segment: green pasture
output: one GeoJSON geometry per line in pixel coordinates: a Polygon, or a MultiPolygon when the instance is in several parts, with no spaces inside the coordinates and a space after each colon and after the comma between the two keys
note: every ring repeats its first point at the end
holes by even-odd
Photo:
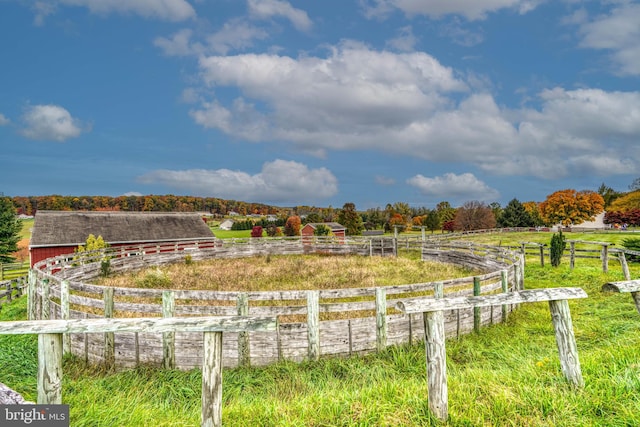
{"type": "MultiPolygon", "coordinates": [[[[600,260],[582,259],[572,271],[565,260],[559,267],[540,266],[535,255],[526,264],[525,287],[530,288],[563,287],[582,287],[590,298],[569,301],[585,387],[576,390],[566,382],[561,372],[548,303],[522,304],[505,322],[447,342],[447,361],[449,393],[449,421],[445,424],[433,418],[428,412],[424,345],[391,347],[379,354],[348,358],[332,358],[298,364],[285,362],[265,367],[225,369],[223,383],[223,424],[227,426],[513,426],[605,426],[616,427],[640,425],[640,317],[629,294],[604,294],[600,287],[606,282],[624,280],[619,266],[612,263],[608,273],[602,273],[600,260]]],[[[181,371],[144,367],[117,373],[89,366],[72,357],[64,361],[63,402],[70,405],[72,426],[199,426],[201,377],[199,370],[181,371]]],[[[36,400],[37,341],[35,336],[0,336],[0,381],[22,393],[30,400],[36,400]]],[[[517,245],[519,241],[550,241],[551,233],[483,236],[493,244],[517,245]]],[[[0,320],[17,320],[26,318],[26,298],[22,298],[2,308],[0,320]]],[[[594,241],[618,242],[623,236],[608,233],[592,235],[594,241]]],[[[640,264],[630,263],[631,274],[634,279],[640,275],[640,264]]],[[[567,234],[567,238],[587,240],[587,234],[567,234]]]]}

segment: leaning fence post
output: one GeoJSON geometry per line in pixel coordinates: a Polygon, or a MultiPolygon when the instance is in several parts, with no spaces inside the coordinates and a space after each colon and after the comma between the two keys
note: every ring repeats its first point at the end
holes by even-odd
{"type": "Polygon", "coordinates": [[[307,291],[307,316],[308,338],[308,354],[309,360],[318,360],[320,353],[319,321],[319,291],[307,291]]]}
{"type": "Polygon", "coordinates": [[[550,300],[549,304],[559,355],[562,371],[566,379],[575,386],[582,387],[584,383],[581,371],[576,342],[573,329],[569,306],[567,300],[550,300]]]}
{"type": "Polygon", "coordinates": [[[30,269],[28,273],[27,294],[27,312],[28,320],[35,320],[35,273],[30,269]]]}
{"type": "Polygon", "coordinates": [[[202,377],[202,414],[201,427],[218,427],[222,425],[222,349],[223,342],[222,337],[222,332],[203,332],[203,345],[204,349],[203,354],[202,377]]]}
{"type": "MultiPolygon", "coordinates": [[[[163,365],[165,369],[171,369],[175,368],[175,332],[163,332],[163,365]]],[[[162,316],[166,318],[175,317],[175,292],[166,290],[162,294],[162,316]]]]}
{"type": "Polygon", "coordinates": [[[625,253],[621,250],[618,255],[619,255],[619,261],[621,265],[625,280],[631,280],[631,278],[629,268],[626,259],[625,253]]]}
{"type": "Polygon", "coordinates": [[[387,310],[386,289],[382,287],[378,287],[375,289],[376,307],[376,337],[377,351],[380,352],[386,348],[387,342],[387,310]]]}
{"type": "MultiPolygon", "coordinates": [[[[250,340],[248,331],[240,331],[238,334],[238,362],[240,366],[249,366],[251,361],[250,352],[250,340]]],[[[237,306],[237,312],[239,316],[247,316],[249,312],[248,294],[246,292],[238,293],[237,306]]]]}
{"type": "Polygon", "coordinates": [[[46,333],[42,333],[38,335],[38,366],[37,389],[37,404],[62,404],[62,334],[56,333],[52,334],[46,333]]]}
{"type": "MultiPolygon", "coordinates": [[[[106,366],[109,368],[113,367],[115,363],[115,337],[113,332],[108,332],[104,334],[104,358],[106,366]]],[[[108,287],[103,290],[104,312],[104,318],[113,318],[114,314],[114,288],[108,287]]]]}

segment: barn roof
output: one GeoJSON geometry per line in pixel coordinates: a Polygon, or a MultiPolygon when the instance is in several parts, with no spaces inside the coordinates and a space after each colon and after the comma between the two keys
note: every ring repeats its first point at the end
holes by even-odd
{"type": "Polygon", "coordinates": [[[79,211],[48,211],[38,210],[35,216],[30,243],[30,247],[75,246],[85,243],[89,234],[103,237],[104,241],[110,244],[173,241],[195,239],[211,239],[215,237],[200,215],[193,213],[171,212],[167,213],[163,212],[79,211]]]}
{"type": "Polygon", "coordinates": [[[327,222],[323,223],[309,223],[305,224],[311,226],[314,230],[318,227],[316,226],[323,225],[328,227],[333,231],[337,231],[346,230],[346,228],[342,225],[336,222],[327,222]]]}

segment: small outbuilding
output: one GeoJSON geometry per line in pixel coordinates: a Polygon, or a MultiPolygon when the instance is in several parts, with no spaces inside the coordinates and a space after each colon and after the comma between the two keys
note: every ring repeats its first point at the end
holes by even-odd
{"type": "Polygon", "coordinates": [[[328,226],[334,236],[344,238],[346,234],[346,228],[342,225],[336,222],[328,222],[324,223],[308,223],[303,226],[301,230],[301,236],[313,236],[316,229],[320,225],[328,226]]]}
{"type": "Polygon", "coordinates": [[[103,240],[111,246],[122,246],[154,244],[163,244],[188,240],[212,241],[216,238],[199,213],[169,212],[133,212],[111,211],[40,211],[36,212],[29,248],[31,261],[31,265],[48,258],[62,255],[73,254],[78,246],[85,244],[89,235],[102,236],[103,240]]]}

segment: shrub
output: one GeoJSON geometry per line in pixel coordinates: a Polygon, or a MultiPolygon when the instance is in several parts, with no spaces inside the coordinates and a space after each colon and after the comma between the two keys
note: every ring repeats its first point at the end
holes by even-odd
{"type": "Polygon", "coordinates": [[[170,278],[163,272],[159,269],[150,272],[140,279],[136,279],[136,286],[143,288],[167,288],[171,286],[172,282],[170,278]]]}
{"type": "MultiPolygon", "coordinates": [[[[640,238],[627,238],[622,241],[623,246],[627,249],[640,252],[640,238]]],[[[631,261],[636,262],[640,262],[640,256],[636,255],[627,255],[626,258],[631,261]]]]}
{"type": "Polygon", "coordinates": [[[259,238],[263,236],[263,228],[260,226],[254,226],[252,229],[251,233],[251,237],[255,238],[259,238]]]}
{"type": "Polygon", "coordinates": [[[558,267],[561,262],[561,258],[566,247],[566,240],[560,229],[559,233],[554,233],[551,239],[550,246],[550,253],[551,265],[554,267],[558,267]]]}
{"type": "Polygon", "coordinates": [[[108,258],[104,258],[101,260],[100,269],[100,276],[103,277],[108,277],[111,272],[111,268],[110,259],[108,258]]]}
{"type": "Polygon", "coordinates": [[[184,258],[185,264],[188,265],[192,265],[194,263],[192,258],[191,254],[187,254],[184,258]]]}

